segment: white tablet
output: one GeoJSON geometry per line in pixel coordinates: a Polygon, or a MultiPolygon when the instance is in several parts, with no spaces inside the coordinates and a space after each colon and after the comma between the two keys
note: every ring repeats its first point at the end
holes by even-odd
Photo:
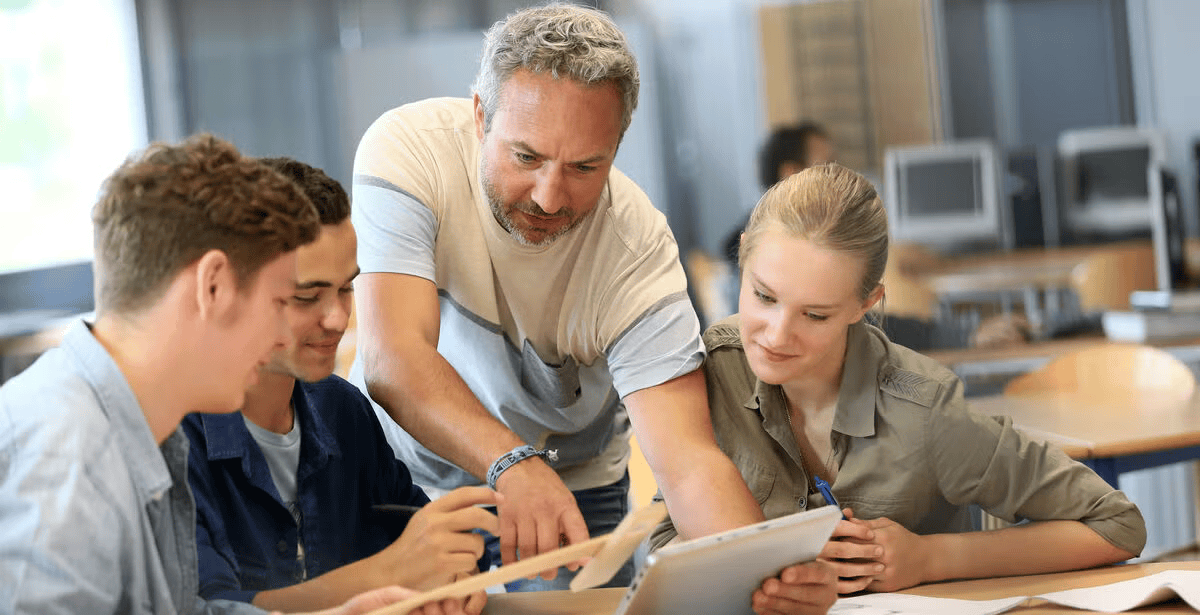
{"type": "Polygon", "coordinates": [[[778,574],[782,569],[797,563],[814,560],[829,539],[842,514],[837,506],[825,506],[698,539],[665,547],[647,557],[646,562],[626,593],[614,615],[650,615],[673,614],[700,615],[752,615],[751,596],[764,580],[778,574]]]}

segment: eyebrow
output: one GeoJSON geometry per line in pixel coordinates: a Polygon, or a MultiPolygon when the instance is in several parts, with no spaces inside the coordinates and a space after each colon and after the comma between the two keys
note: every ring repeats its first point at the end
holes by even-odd
{"type": "MultiPolygon", "coordinates": [[[[545,159],[549,157],[539,152],[524,141],[518,140],[508,142],[513,147],[521,149],[538,158],[545,159]]],[[[598,154],[584,159],[568,162],[568,164],[575,165],[583,165],[592,164],[603,161],[608,160],[609,156],[606,154],[598,154]]]]}
{"type": "MultiPolygon", "coordinates": [[[[807,309],[830,310],[836,309],[842,306],[835,304],[807,304],[800,307],[807,309]]],[[[768,293],[777,294],[770,286],[763,281],[755,274],[751,272],[751,275],[755,284],[759,286],[768,293]]]]}
{"type": "MultiPolygon", "coordinates": [[[[295,286],[295,290],[306,290],[318,288],[330,288],[334,286],[332,282],[324,280],[312,280],[314,281],[297,282],[295,286]]],[[[361,268],[356,268],[355,272],[343,284],[353,281],[361,272],[361,268]]]]}

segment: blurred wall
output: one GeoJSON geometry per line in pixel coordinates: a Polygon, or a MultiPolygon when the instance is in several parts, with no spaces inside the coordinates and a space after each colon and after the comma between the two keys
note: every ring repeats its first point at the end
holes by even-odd
{"type": "Polygon", "coordinates": [[[1193,0],[1125,0],[1128,4],[1131,55],[1133,59],[1135,83],[1135,100],[1139,125],[1156,126],[1167,132],[1168,164],[1179,176],[1181,199],[1185,205],[1188,236],[1200,236],[1200,220],[1197,190],[1197,163],[1192,149],[1200,140],[1200,71],[1196,65],[1197,46],[1194,38],[1200,30],[1200,3],[1193,0]]]}
{"type": "MultiPolygon", "coordinates": [[[[152,136],[171,140],[198,130],[214,130],[254,155],[288,154],[318,165],[348,183],[356,141],[370,121],[390,107],[432,95],[467,95],[478,57],[481,28],[523,1],[469,0],[390,2],[379,0],[203,0],[139,0],[152,136]]],[[[1009,147],[1044,142],[1065,127],[1134,121],[1170,130],[1171,163],[1181,173],[1190,234],[1196,235],[1195,168],[1188,154],[1200,120],[1188,108],[1196,98],[1196,80],[1184,78],[1192,49],[1187,37],[1200,26],[1200,3],[1187,0],[929,0],[937,27],[940,122],[935,133],[951,137],[988,136],[1009,147]]],[[[643,97],[617,163],[641,184],[668,217],[684,252],[695,245],[714,253],[758,199],[756,156],[768,129],[759,10],[764,5],[812,4],[826,0],[623,0],[606,3],[630,35],[643,69],[643,97]]]]}

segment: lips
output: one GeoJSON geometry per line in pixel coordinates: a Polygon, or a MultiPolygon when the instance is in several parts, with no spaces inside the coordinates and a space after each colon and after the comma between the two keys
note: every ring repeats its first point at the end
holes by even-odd
{"type": "Polygon", "coordinates": [[[757,346],[767,360],[775,362],[779,362],[795,358],[796,355],[776,352],[760,344],[757,346]]]}
{"type": "Polygon", "coordinates": [[[336,352],[338,345],[338,341],[329,341],[331,342],[313,343],[306,344],[306,346],[320,353],[329,354],[336,352]]]}
{"type": "Polygon", "coordinates": [[[521,214],[524,216],[536,226],[542,227],[543,226],[552,226],[563,218],[559,216],[542,216],[522,211],[521,214]]]}

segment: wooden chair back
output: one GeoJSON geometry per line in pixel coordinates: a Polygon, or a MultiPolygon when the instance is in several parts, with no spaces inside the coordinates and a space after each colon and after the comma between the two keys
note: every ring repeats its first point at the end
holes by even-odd
{"type": "Polygon", "coordinates": [[[1154,347],[1135,344],[1101,343],[1056,358],[1039,369],[1016,378],[1006,386],[1004,393],[1008,395],[1038,396],[1047,395],[1068,395],[1114,402],[1125,399],[1150,399],[1164,403],[1176,403],[1188,400],[1196,388],[1196,379],[1189,367],[1167,352],[1154,347]]]}
{"type": "Polygon", "coordinates": [[[1130,310],[1130,294],[1135,290],[1152,290],[1157,288],[1154,262],[1153,247],[1149,244],[1116,245],[1109,249],[1101,250],[1088,256],[1071,271],[1071,284],[1079,299],[1080,308],[1085,312],[1112,310],[1130,310]]]}
{"type": "Polygon", "coordinates": [[[928,321],[934,319],[938,308],[938,296],[918,280],[913,273],[932,266],[937,258],[933,253],[922,247],[911,244],[898,244],[889,250],[889,256],[882,279],[885,291],[885,298],[880,307],[887,315],[904,316],[928,321]]]}

